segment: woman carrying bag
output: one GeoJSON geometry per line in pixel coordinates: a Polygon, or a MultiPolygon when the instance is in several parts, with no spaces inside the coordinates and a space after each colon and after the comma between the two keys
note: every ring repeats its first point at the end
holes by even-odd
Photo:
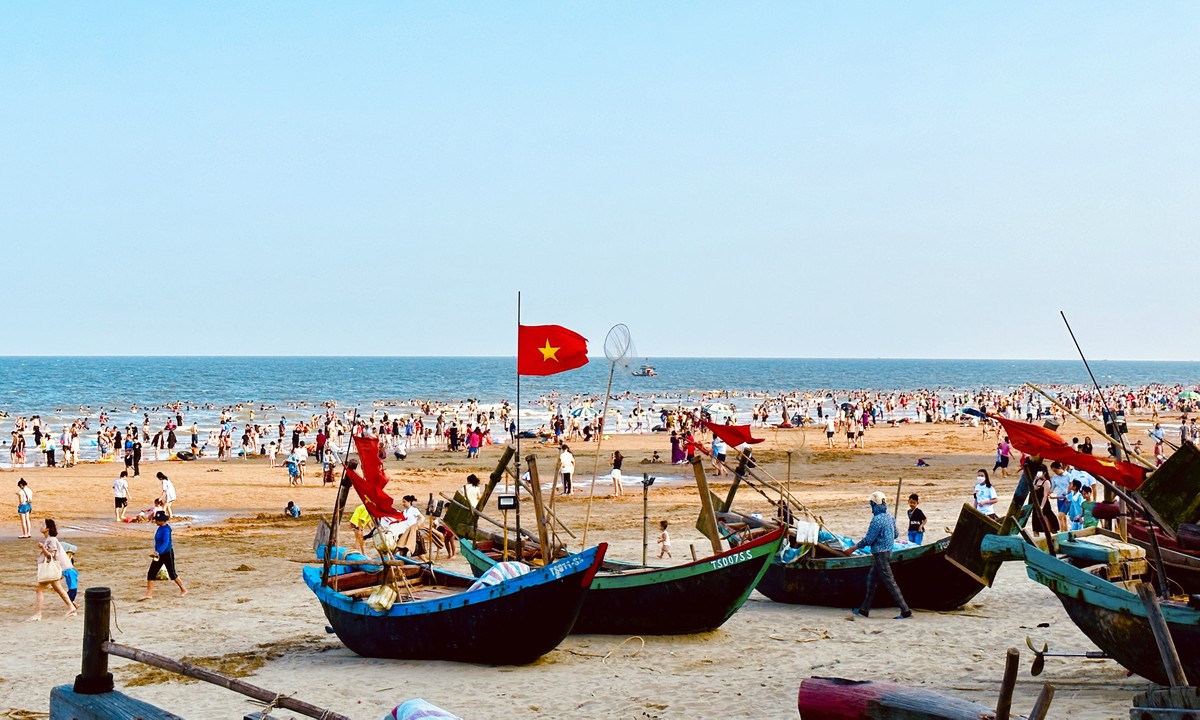
{"type": "Polygon", "coordinates": [[[45,540],[38,544],[39,552],[37,569],[36,602],[36,611],[29,621],[40,621],[44,605],[44,592],[47,587],[51,587],[60,597],[68,608],[67,617],[76,615],[78,609],[68,596],[63,579],[63,571],[73,567],[67,553],[57,538],[58,531],[54,519],[45,519],[42,531],[45,540]]]}

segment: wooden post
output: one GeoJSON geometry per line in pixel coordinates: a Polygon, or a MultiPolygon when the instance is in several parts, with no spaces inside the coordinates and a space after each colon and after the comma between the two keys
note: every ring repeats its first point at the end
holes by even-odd
{"type": "Polygon", "coordinates": [[[894,523],[898,523],[898,514],[902,491],[902,486],[903,480],[901,476],[898,480],[896,498],[893,515],[894,515],[894,523]]]}
{"type": "Polygon", "coordinates": [[[1166,622],[1153,589],[1148,583],[1140,583],[1137,588],[1137,592],[1147,613],[1147,619],[1157,644],[1164,667],[1171,687],[1182,687],[1188,685],[1188,681],[1166,622]]]}
{"type": "Polygon", "coordinates": [[[649,477],[649,473],[643,473],[643,541],[642,564],[643,566],[647,565],[648,557],[648,499],[649,477]]]}
{"type": "Polygon", "coordinates": [[[329,539],[325,549],[322,576],[322,587],[327,586],[330,574],[332,553],[332,548],[336,546],[338,542],[339,528],[341,524],[345,506],[352,484],[348,476],[344,472],[336,497],[329,539]]]}
{"type": "Polygon", "coordinates": [[[697,457],[692,460],[692,465],[700,496],[702,514],[714,530],[714,536],[709,538],[712,545],[714,555],[722,553],[722,548],[719,533],[719,528],[716,517],[711,494],[701,459],[697,457]]]}
{"type": "Polygon", "coordinates": [[[1020,654],[1016,648],[1008,648],[1006,656],[1006,664],[996,711],[995,720],[1009,720],[1011,709],[1012,698],[1017,678],[1020,654]]]}
{"type": "Polygon", "coordinates": [[[1048,684],[1044,684],[1027,719],[1029,720],[1044,720],[1049,710],[1050,705],[1054,695],[1054,688],[1048,684]]]}
{"type": "Polygon", "coordinates": [[[104,650],[104,644],[110,640],[111,590],[106,587],[96,587],[85,590],[85,610],[82,661],[81,673],[75,679],[73,690],[77,694],[90,695],[106,693],[114,690],[114,682],[112,674],[108,670],[108,655],[104,650]]]}
{"type": "Polygon", "coordinates": [[[731,512],[733,501],[742,481],[745,477],[748,471],[751,460],[749,452],[743,453],[739,452],[739,465],[734,469],[733,478],[729,491],[725,500],[721,508],[721,512],[731,512]]]}
{"type": "Polygon", "coordinates": [[[530,476],[529,485],[529,490],[533,500],[539,540],[541,548],[543,567],[554,560],[554,553],[549,538],[548,525],[543,501],[539,475],[535,456],[531,454],[525,458],[530,476]]]}
{"type": "Polygon", "coordinates": [[[694,543],[689,545],[691,556],[693,562],[697,561],[697,555],[694,543]]]}

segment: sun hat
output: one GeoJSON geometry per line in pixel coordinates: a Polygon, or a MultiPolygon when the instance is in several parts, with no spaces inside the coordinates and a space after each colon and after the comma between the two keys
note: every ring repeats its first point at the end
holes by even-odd
{"type": "Polygon", "coordinates": [[[886,504],[886,497],[881,491],[876,491],[871,493],[869,497],[869,501],[876,504],[886,504]]]}
{"type": "Polygon", "coordinates": [[[168,514],[164,511],[157,511],[154,515],[154,521],[158,521],[165,522],[169,520],[168,514]]]}

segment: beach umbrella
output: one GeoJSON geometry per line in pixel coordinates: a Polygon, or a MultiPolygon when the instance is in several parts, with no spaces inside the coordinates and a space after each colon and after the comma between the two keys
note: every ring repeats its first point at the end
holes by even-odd
{"type": "Polygon", "coordinates": [[[571,417],[583,417],[592,418],[598,416],[599,413],[592,407],[583,406],[572,409],[569,413],[571,417]]]}
{"type": "Polygon", "coordinates": [[[1193,401],[1200,400],[1200,394],[1195,391],[1189,390],[1181,393],[1177,396],[1177,400],[1182,401],[1193,401]]]}
{"type": "Polygon", "coordinates": [[[703,405],[702,409],[711,415],[728,415],[733,413],[732,408],[725,404],[717,402],[711,402],[703,405]]]}

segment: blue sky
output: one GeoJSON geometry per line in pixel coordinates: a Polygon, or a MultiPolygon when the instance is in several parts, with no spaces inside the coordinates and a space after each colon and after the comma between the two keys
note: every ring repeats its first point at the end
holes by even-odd
{"type": "Polygon", "coordinates": [[[516,291],[523,290],[526,323],[561,323],[588,335],[597,351],[609,326],[626,322],[640,353],[652,356],[1072,358],[1075,352],[1057,314],[1064,309],[1091,356],[1118,359],[1199,359],[1195,298],[1200,199],[1200,5],[1193,3],[283,3],[9,3],[0,26],[0,215],[10,313],[24,330],[4,333],[0,354],[256,354],[511,355],[516,291]]]}

